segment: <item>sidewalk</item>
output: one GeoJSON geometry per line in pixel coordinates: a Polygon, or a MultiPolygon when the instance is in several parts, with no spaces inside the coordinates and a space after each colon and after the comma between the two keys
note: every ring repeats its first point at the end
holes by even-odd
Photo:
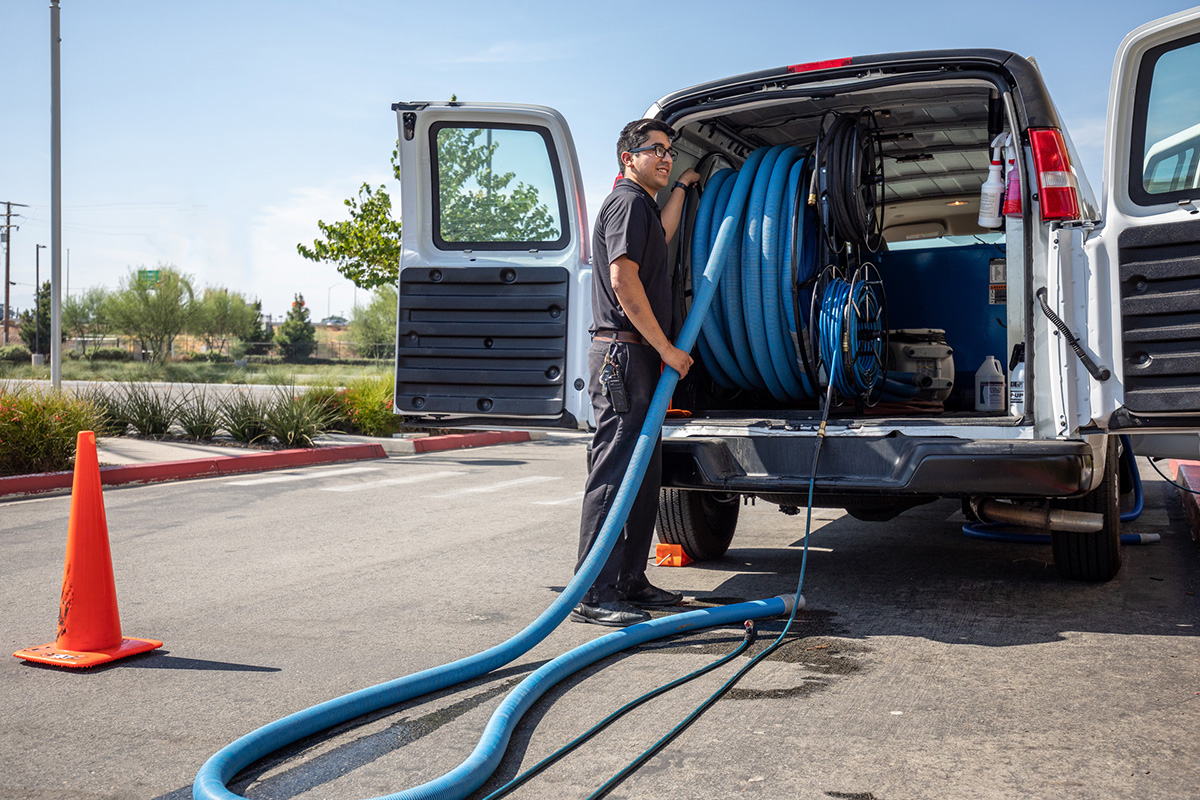
{"type": "MultiPolygon", "coordinates": [[[[330,434],[317,438],[315,448],[279,450],[265,450],[232,444],[208,444],[179,440],[157,440],[128,437],[100,438],[97,443],[102,485],[115,485],[156,482],[257,472],[312,465],[387,458],[391,456],[443,451],[507,443],[523,442],[543,438],[547,434],[539,431],[474,431],[436,436],[415,435],[390,438],[330,434]]],[[[74,474],[66,472],[0,477],[0,500],[70,490],[74,474]]]]}

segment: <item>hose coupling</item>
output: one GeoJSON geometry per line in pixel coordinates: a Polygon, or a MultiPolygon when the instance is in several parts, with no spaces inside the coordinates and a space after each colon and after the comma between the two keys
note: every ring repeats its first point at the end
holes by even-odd
{"type": "Polygon", "coordinates": [[[795,610],[803,610],[806,606],[806,602],[803,595],[790,594],[788,595],[781,595],[777,597],[783,602],[784,606],[783,614],[790,614],[795,610]]]}

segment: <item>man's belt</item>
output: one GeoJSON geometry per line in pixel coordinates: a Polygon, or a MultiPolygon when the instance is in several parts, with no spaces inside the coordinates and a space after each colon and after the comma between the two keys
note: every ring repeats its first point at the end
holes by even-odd
{"type": "Polygon", "coordinates": [[[593,339],[598,341],[609,342],[615,341],[625,343],[648,345],[648,342],[637,332],[630,331],[602,330],[596,331],[593,335],[593,339]]]}

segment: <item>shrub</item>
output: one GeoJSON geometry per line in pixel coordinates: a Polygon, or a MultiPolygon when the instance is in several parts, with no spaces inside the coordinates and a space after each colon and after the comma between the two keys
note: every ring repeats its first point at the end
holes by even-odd
{"type": "Polygon", "coordinates": [[[264,420],[267,404],[248,391],[236,391],[226,396],[221,407],[221,424],[234,440],[249,445],[268,434],[264,420]]]}
{"type": "Polygon", "coordinates": [[[366,435],[375,436],[389,436],[399,431],[403,423],[403,417],[393,414],[393,383],[388,375],[356,379],[347,387],[345,401],[346,415],[353,428],[366,435]]]}
{"type": "Polygon", "coordinates": [[[193,390],[179,402],[176,412],[179,424],[188,436],[203,440],[209,440],[213,438],[221,422],[221,406],[210,399],[205,388],[201,386],[193,390]]]}
{"type": "Polygon", "coordinates": [[[178,403],[174,398],[172,389],[168,388],[160,391],[145,383],[127,383],[122,386],[120,402],[123,414],[142,436],[160,437],[166,434],[175,419],[178,403]]]}
{"type": "Polygon", "coordinates": [[[309,387],[305,394],[312,402],[322,405],[330,414],[330,420],[328,430],[336,430],[348,433],[356,431],[349,418],[347,402],[347,390],[338,387],[331,382],[326,382],[309,387]]]}
{"type": "Polygon", "coordinates": [[[96,385],[92,385],[79,392],[78,396],[92,405],[96,409],[97,418],[95,431],[98,436],[118,436],[124,434],[131,423],[126,415],[120,398],[96,385]]]}
{"type": "Polygon", "coordinates": [[[130,360],[131,354],[127,350],[115,347],[99,347],[90,352],[87,357],[93,361],[126,361],[130,360]]]}
{"type": "Polygon", "coordinates": [[[185,362],[196,362],[222,364],[233,364],[234,358],[219,351],[213,350],[202,352],[189,352],[177,360],[185,362]]]}
{"type": "Polygon", "coordinates": [[[333,420],[333,413],[316,397],[310,397],[306,394],[297,395],[293,387],[277,387],[276,396],[266,403],[263,419],[267,434],[274,437],[283,447],[313,447],[313,438],[327,431],[333,420]]]}
{"type": "Polygon", "coordinates": [[[23,345],[12,344],[10,345],[0,346],[0,361],[6,361],[14,363],[27,364],[31,363],[31,351],[23,345]]]}
{"type": "Polygon", "coordinates": [[[15,475],[71,469],[78,432],[85,430],[96,430],[97,414],[95,407],[85,399],[56,390],[45,391],[0,386],[0,475],[15,475]]]}

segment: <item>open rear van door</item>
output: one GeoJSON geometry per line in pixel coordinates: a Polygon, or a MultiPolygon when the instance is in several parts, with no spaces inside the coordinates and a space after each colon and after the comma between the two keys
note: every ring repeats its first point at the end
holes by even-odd
{"type": "Polygon", "coordinates": [[[1101,277],[1111,307],[1094,310],[1119,321],[1111,380],[1091,383],[1091,403],[1096,423],[1112,432],[1170,434],[1135,438],[1135,448],[1142,454],[1200,458],[1200,317],[1200,78],[1200,9],[1192,9],[1146,24],[1127,36],[1117,52],[1110,91],[1105,150],[1101,232],[1084,245],[1092,271],[1101,277]]]}
{"type": "Polygon", "coordinates": [[[399,129],[402,234],[396,356],[395,409],[413,423],[441,427],[454,425],[585,426],[588,417],[586,331],[590,317],[590,272],[587,249],[587,220],[578,160],[566,121],[555,110],[539,106],[433,102],[395,104],[399,129]]]}

